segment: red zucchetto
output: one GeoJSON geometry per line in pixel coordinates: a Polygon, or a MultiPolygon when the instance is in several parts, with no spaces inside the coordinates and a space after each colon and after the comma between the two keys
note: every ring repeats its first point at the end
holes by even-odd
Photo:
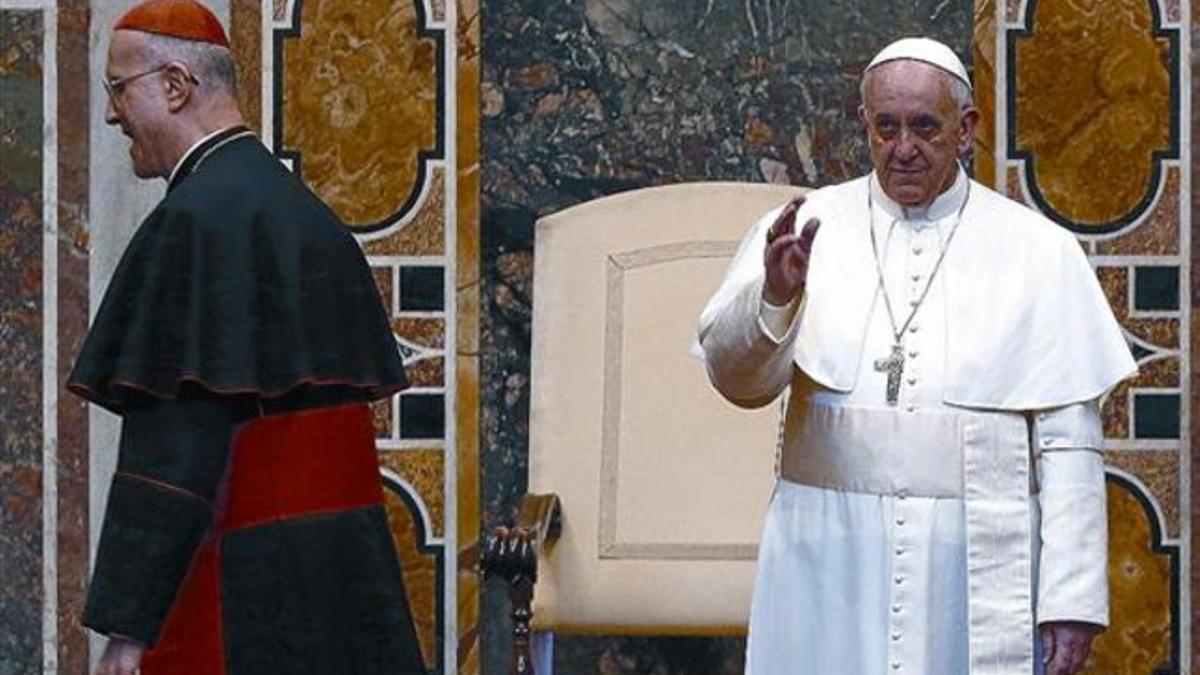
{"type": "Polygon", "coordinates": [[[125,29],[158,34],[181,39],[211,43],[229,48],[229,42],[221,23],[209,9],[195,0],[150,0],[134,7],[120,17],[114,25],[113,30],[125,29]]]}

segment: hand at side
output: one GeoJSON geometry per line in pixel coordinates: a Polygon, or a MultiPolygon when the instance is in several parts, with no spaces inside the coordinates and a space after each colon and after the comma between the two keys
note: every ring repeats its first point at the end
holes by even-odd
{"type": "Polygon", "coordinates": [[[145,647],[137,642],[118,636],[111,636],[109,640],[94,675],[137,675],[140,671],[140,664],[145,647]]]}
{"type": "Polygon", "coordinates": [[[1073,675],[1081,670],[1089,657],[1092,639],[1102,630],[1101,626],[1083,622],[1057,621],[1041,624],[1039,628],[1043,649],[1043,659],[1046,665],[1045,675],[1073,675]]]}

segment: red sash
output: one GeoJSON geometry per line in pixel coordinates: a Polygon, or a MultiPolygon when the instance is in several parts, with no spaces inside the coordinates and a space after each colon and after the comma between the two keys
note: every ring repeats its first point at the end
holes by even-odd
{"type": "Polygon", "coordinates": [[[143,656],[142,675],[226,675],[221,615],[221,537],[239,529],[306,515],[343,511],[380,504],[383,500],[370,408],[364,403],[334,408],[311,410],[258,418],[241,425],[235,434],[227,477],[218,495],[213,528],[201,544],[167,618],[158,643],[143,656]]]}

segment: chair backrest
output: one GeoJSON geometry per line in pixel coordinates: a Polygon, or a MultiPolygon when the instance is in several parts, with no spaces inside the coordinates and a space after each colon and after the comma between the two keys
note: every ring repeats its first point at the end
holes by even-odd
{"type": "Polygon", "coordinates": [[[756,219],[804,189],[790,186],[725,183],[692,183],[632,191],[583,204],[538,220],[536,234],[529,492],[557,492],[563,503],[562,535],[541,561],[534,603],[534,626],[543,630],[621,634],[712,634],[744,632],[748,615],[757,543],[774,475],[774,454],[780,417],[778,404],[750,412],[728,405],[708,384],[702,362],[691,353],[700,309],[717,287],[741,237],[756,219]]]}

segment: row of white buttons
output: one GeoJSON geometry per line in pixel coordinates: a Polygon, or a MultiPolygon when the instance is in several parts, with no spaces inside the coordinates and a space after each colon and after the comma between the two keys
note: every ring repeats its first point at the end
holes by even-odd
{"type": "Polygon", "coordinates": [[[902,490],[898,492],[894,503],[894,522],[897,529],[893,530],[894,551],[895,557],[892,564],[894,585],[892,591],[893,604],[891,606],[893,617],[891,623],[890,638],[893,645],[889,649],[891,657],[891,666],[893,670],[900,670],[903,664],[897,651],[903,636],[903,612],[904,606],[902,602],[903,589],[906,578],[904,557],[907,551],[902,540],[907,539],[905,527],[907,520],[905,514],[906,492],[902,490]]]}

